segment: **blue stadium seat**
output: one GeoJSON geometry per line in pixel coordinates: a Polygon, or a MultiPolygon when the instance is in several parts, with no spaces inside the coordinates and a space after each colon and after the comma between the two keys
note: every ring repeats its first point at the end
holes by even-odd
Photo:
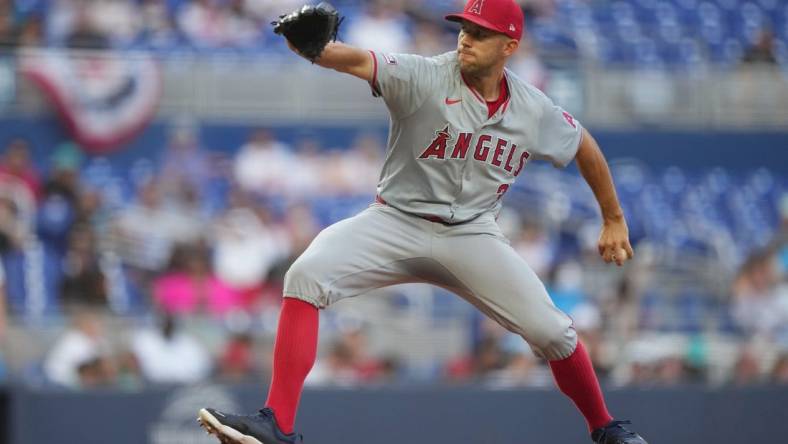
{"type": "MultiPolygon", "coordinates": [[[[763,28],[773,28],[777,37],[776,48],[780,62],[788,63],[784,44],[788,37],[788,6],[777,0],[679,0],[661,1],[639,0],[621,0],[612,2],[599,2],[588,4],[569,1],[560,1],[554,23],[572,22],[575,36],[584,36],[591,32],[597,32],[597,50],[588,52],[586,57],[595,57],[605,62],[629,64],[644,63],[650,66],[680,67],[697,66],[707,61],[727,66],[737,64],[745,48],[751,44],[763,28]],[[657,54],[649,49],[649,44],[641,41],[657,39],[657,54]]],[[[556,44],[555,35],[546,33],[536,33],[537,41],[547,49],[556,44]]]]}
{"type": "MultiPolygon", "coordinates": [[[[751,44],[761,29],[768,28],[773,29],[778,40],[778,59],[785,67],[788,62],[784,48],[788,35],[788,3],[780,0],[626,0],[583,2],[575,0],[557,0],[554,14],[538,17],[527,16],[529,31],[544,52],[572,50],[589,45],[584,42],[577,43],[576,39],[585,38],[592,31],[607,43],[596,50],[585,51],[583,57],[594,58],[607,62],[630,64],[644,62],[653,66],[678,67],[701,64],[705,61],[727,65],[735,63],[741,55],[741,49],[729,42],[735,39],[740,47],[751,44]],[[656,62],[651,51],[639,52],[633,48],[633,41],[643,38],[658,39],[673,46],[688,37],[698,40],[695,51],[684,43],[679,51],[660,47],[656,55],[656,62]]],[[[206,46],[192,42],[182,33],[174,32],[172,38],[159,41],[141,35],[131,42],[121,42],[127,48],[148,50],[164,55],[195,54],[210,58],[215,57],[223,60],[263,54],[267,57],[290,54],[283,40],[272,35],[269,27],[262,31],[266,37],[245,46],[233,48],[206,46]]],[[[350,22],[364,11],[364,3],[359,0],[339,0],[337,5],[350,22]]],[[[440,0],[421,4],[429,14],[439,15],[456,6],[452,0],[440,0]]],[[[35,1],[17,4],[17,12],[24,15],[25,10],[40,8],[45,11],[47,2],[35,1]]],[[[187,2],[183,0],[167,0],[167,6],[172,19],[187,2]]],[[[407,19],[406,27],[412,26],[413,19],[407,19]]],[[[63,42],[51,41],[54,46],[63,42]]]]}

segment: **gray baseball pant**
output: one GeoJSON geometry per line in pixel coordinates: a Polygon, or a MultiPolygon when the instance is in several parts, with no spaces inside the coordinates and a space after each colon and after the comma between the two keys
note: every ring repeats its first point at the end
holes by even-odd
{"type": "Polygon", "coordinates": [[[285,277],[284,296],[303,300],[321,309],[343,298],[356,296],[377,288],[404,283],[428,283],[442,287],[462,297],[507,329],[523,337],[536,354],[548,360],[564,359],[572,354],[577,344],[577,337],[570,318],[554,305],[540,280],[500,231],[493,214],[486,213],[471,221],[456,225],[446,225],[403,212],[385,204],[375,203],[355,216],[341,221],[324,229],[290,268],[285,277]]]}

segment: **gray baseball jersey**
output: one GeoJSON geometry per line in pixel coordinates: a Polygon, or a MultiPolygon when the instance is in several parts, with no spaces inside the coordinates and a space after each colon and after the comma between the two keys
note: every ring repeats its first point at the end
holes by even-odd
{"type": "Polygon", "coordinates": [[[509,329],[525,338],[537,354],[551,360],[567,358],[574,350],[578,339],[568,316],[555,307],[538,277],[512,248],[495,221],[503,195],[531,158],[545,158],[562,167],[573,159],[581,138],[581,126],[540,92],[509,72],[505,73],[510,97],[490,119],[486,103],[463,81],[454,52],[431,58],[409,55],[387,55],[371,53],[376,63],[372,90],[383,97],[392,116],[387,153],[377,191],[382,199],[357,215],[324,229],[290,268],[285,279],[284,296],[298,298],[322,308],[344,298],[360,295],[372,289],[408,282],[425,282],[451,290],[509,329]]]}
{"type": "Polygon", "coordinates": [[[447,222],[459,222],[472,219],[485,212],[497,212],[501,206],[501,198],[530,159],[546,159],[558,166],[564,166],[574,158],[582,133],[580,124],[537,89],[521,80],[509,70],[505,71],[510,97],[490,119],[486,102],[463,80],[455,51],[429,58],[413,55],[387,55],[373,52],[375,71],[372,85],[374,93],[383,97],[391,115],[388,150],[379,181],[378,194],[389,204],[412,214],[436,216],[447,222]]]}

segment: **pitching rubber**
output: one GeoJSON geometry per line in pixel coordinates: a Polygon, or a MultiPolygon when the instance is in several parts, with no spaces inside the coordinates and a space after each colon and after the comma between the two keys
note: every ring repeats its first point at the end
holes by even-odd
{"type": "Polygon", "coordinates": [[[222,424],[209,412],[205,409],[200,409],[197,420],[207,433],[214,435],[224,444],[265,444],[251,436],[245,435],[232,428],[222,424]]]}

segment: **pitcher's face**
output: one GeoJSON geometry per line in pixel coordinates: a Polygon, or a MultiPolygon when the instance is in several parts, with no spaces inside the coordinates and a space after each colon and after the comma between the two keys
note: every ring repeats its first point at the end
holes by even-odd
{"type": "Polygon", "coordinates": [[[476,76],[489,72],[495,66],[510,56],[519,43],[505,35],[464,20],[458,35],[457,55],[461,71],[465,75],[476,76]]]}

